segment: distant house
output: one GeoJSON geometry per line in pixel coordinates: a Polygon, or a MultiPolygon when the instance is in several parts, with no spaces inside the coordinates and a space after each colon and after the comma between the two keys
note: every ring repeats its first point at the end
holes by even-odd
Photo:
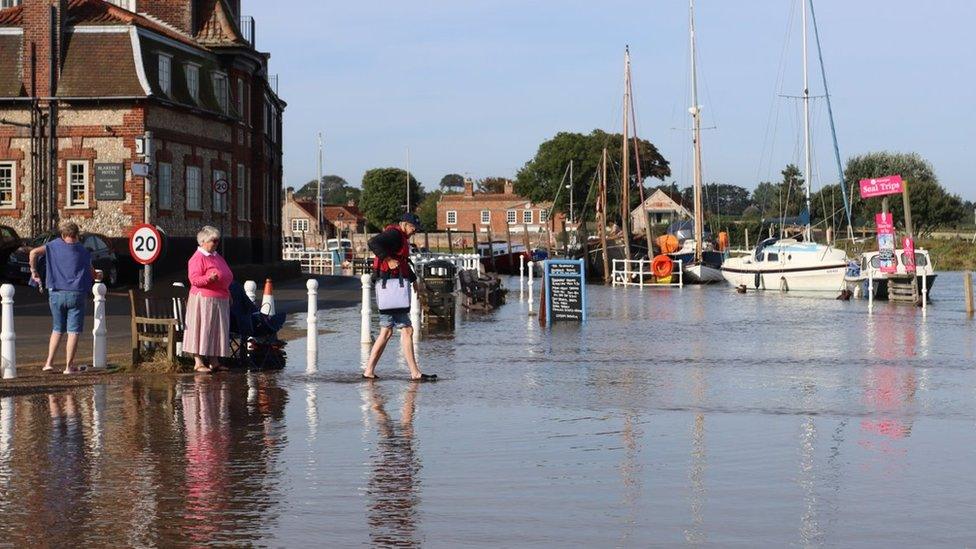
{"type": "Polygon", "coordinates": [[[365,218],[352,200],[345,205],[327,204],[322,206],[323,222],[321,232],[319,225],[319,217],[316,212],[316,202],[311,200],[296,199],[292,189],[288,189],[283,205],[282,216],[283,236],[285,241],[296,242],[302,247],[318,249],[324,249],[324,240],[331,238],[349,238],[349,234],[362,232],[365,226],[365,218]]]}
{"type": "Polygon", "coordinates": [[[631,229],[633,233],[642,233],[645,229],[645,220],[649,218],[653,224],[669,223],[683,219],[692,218],[692,213],[663,190],[658,189],[647,198],[643,203],[631,212],[631,229]]]}
{"type": "Polygon", "coordinates": [[[535,203],[514,193],[512,183],[507,180],[502,193],[475,193],[472,180],[465,180],[464,193],[443,195],[437,205],[437,230],[443,231],[449,229],[463,231],[471,231],[473,226],[480,233],[487,235],[489,228],[494,239],[504,239],[507,232],[522,234],[524,229],[531,233],[545,232],[547,226],[552,233],[561,229],[562,214],[557,214],[551,221],[548,214],[552,203],[535,203]]]}

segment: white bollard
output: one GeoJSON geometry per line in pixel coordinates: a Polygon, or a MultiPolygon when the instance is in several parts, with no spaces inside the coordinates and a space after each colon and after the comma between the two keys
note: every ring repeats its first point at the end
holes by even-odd
{"type": "Polygon", "coordinates": [[[533,314],[534,300],[533,292],[534,286],[534,262],[529,260],[528,265],[528,312],[533,314]]]}
{"type": "Polygon", "coordinates": [[[418,292],[412,286],[411,290],[410,315],[411,324],[413,328],[413,340],[418,342],[421,329],[421,313],[418,292]]]}
{"type": "Polygon", "coordinates": [[[14,286],[10,284],[3,284],[0,288],[0,307],[2,307],[2,315],[0,315],[0,358],[0,379],[12,379],[16,377],[16,347],[15,343],[16,337],[13,320],[14,286]]]}
{"type": "Polygon", "coordinates": [[[317,371],[317,338],[318,334],[317,323],[318,287],[318,281],[313,278],[307,281],[306,285],[308,292],[307,315],[306,319],[307,327],[307,373],[313,373],[317,371]]]}
{"type": "Polygon", "coordinates": [[[520,254],[519,257],[519,271],[520,293],[520,300],[524,291],[524,271],[525,263],[524,259],[525,259],[524,255],[520,254]]]}
{"type": "Polygon", "coordinates": [[[922,309],[923,317],[927,316],[927,294],[928,290],[927,285],[927,278],[924,274],[922,277],[922,309]]]}
{"type": "Polygon", "coordinates": [[[247,280],[244,284],[244,291],[247,296],[253,303],[257,304],[257,285],[255,281],[251,280],[247,280]]]}
{"type": "Polygon", "coordinates": [[[873,272],[870,270],[868,270],[868,311],[870,314],[873,310],[874,291],[873,280],[873,272]]]}
{"type": "Polygon", "coordinates": [[[106,323],[105,305],[106,285],[102,283],[94,283],[92,290],[94,299],[93,314],[93,348],[92,369],[103,369],[107,367],[107,345],[106,336],[107,332],[106,323]]]}
{"type": "MultiPolygon", "coordinates": [[[[185,323],[185,311],[181,310],[185,302],[178,299],[173,299],[173,314],[175,319],[178,319],[185,323]]],[[[175,346],[175,350],[178,357],[183,355],[183,346],[182,337],[180,337],[175,346]]],[[[185,285],[181,282],[174,282],[171,286],[185,289],[185,285]]],[[[185,327],[186,326],[180,325],[176,327],[178,331],[183,332],[185,327]]]]}
{"type": "Polygon", "coordinates": [[[371,277],[368,273],[361,275],[362,289],[361,324],[361,343],[367,345],[372,343],[372,339],[370,331],[371,297],[371,289],[370,285],[371,277]]]}

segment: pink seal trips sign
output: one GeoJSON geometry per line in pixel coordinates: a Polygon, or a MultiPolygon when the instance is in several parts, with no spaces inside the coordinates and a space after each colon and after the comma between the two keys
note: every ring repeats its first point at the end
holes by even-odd
{"type": "Polygon", "coordinates": [[[903,262],[908,273],[914,273],[916,270],[915,254],[914,241],[909,235],[903,238],[903,262]]]}
{"type": "Polygon", "coordinates": [[[904,188],[902,179],[900,175],[893,175],[878,178],[860,179],[860,196],[865,199],[880,196],[902,193],[904,188]]]}
{"type": "Polygon", "coordinates": [[[881,271],[887,273],[892,273],[897,272],[897,266],[895,254],[894,231],[894,226],[891,212],[876,213],[876,222],[879,256],[879,266],[881,271]]]}

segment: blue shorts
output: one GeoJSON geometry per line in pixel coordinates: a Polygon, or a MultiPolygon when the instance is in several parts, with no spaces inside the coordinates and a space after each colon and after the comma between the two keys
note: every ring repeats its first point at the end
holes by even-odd
{"type": "Polygon", "coordinates": [[[80,291],[49,290],[49,303],[53,319],[53,332],[60,333],[80,334],[82,331],[86,305],[86,301],[84,293],[80,291]]]}
{"type": "Polygon", "coordinates": [[[379,324],[381,328],[406,328],[412,326],[410,318],[409,312],[402,312],[388,313],[379,312],[379,324]]]}

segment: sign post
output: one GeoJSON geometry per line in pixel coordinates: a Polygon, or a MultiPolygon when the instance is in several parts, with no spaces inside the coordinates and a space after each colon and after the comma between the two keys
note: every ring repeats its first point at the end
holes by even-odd
{"type": "Polygon", "coordinates": [[[554,321],[567,321],[584,322],[586,318],[586,301],[585,268],[584,260],[548,260],[544,262],[544,296],[546,326],[550,327],[554,321]]]}
{"type": "MultiPolygon", "coordinates": [[[[163,244],[161,234],[157,228],[149,224],[140,224],[135,227],[129,239],[129,248],[131,256],[137,263],[144,265],[148,274],[151,266],[160,256],[163,244]]],[[[151,291],[151,278],[146,276],[144,290],[151,291]]]]}
{"type": "Polygon", "coordinates": [[[225,179],[219,179],[212,182],[212,190],[221,197],[221,220],[221,253],[226,254],[225,243],[225,222],[229,212],[229,205],[227,202],[227,196],[230,186],[229,182],[225,179]]]}

